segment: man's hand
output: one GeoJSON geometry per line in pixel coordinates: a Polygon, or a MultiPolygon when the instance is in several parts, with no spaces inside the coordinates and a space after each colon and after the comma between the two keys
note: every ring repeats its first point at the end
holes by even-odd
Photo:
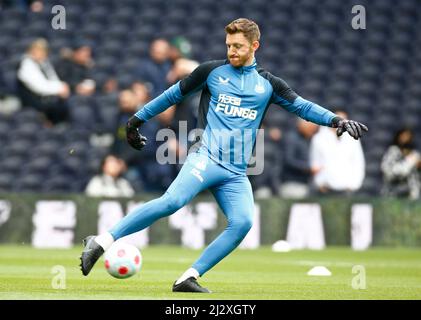
{"type": "Polygon", "coordinates": [[[312,167],[310,169],[311,176],[312,174],[313,176],[319,173],[322,169],[322,167],[316,166],[312,167]]]}
{"type": "Polygon", "coordinates": [[[347,120],[339,117],[335,117],[332,122],[333,127],[338,129],[337,130],[337,137],[341,136],[344,132],[348,132],[348,134],[356,140],[357,140],[362,137],[362,132],[365,131],[367,132],[368,130],[367,126],[363,124],[356,121],[351,120],[347,120]]]}
{"type": "Polygon", "coordinates": [[[68,84],[64,82],[62,82],[62,87],[59,93],[58,92],[58,96],[62,98],[63,99],[67,99],[69,97],[70,93],[70,88],[68,84]]]}
{"type": "Polygon", "coordinates": [[[135,116],[132,116],[127,123],[126,128],[126,137],[129,144],[134,148],[138,150],[140,150],[146,145],[147,139],[147,138],[141,135],[138,129],[143,122],[135,116]]]}

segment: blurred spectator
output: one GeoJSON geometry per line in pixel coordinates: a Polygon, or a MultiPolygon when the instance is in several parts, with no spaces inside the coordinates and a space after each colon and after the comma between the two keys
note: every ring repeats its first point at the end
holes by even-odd
{"type": "MultiPolygon", "coordinates": [[[[172,39],[171,41],[169,53],[169,59],[173,65],[167,75],[167,82],[171,85],[184,78],[194,71],[198,67],[199,63],[196,61],[190,59],[192,45],[187,39],[181,36],[179,36],[172,39]]],[[[181,145],[188,146],[190,142],[184,134],[179,134],[183,131],[190,133],[197,127],[196,125],[198,113],[198,108],[200,100],[200,92],[198,92],[188,96],[176,106],[173,123],[173,127],[179,139],[181,145]]]]}
{"type": "MultiPolygon", "coordinates": [[[[186,124],[186,130],[188,133],[196,127],[196,123],[197,117],[200,98],[200,92],[198,92],[188,96],[176,106],[174,117],[174,128],[178,134],[179,126],[186,124]],[[183,121],[184,123],[180,122],[183,121]]],[[[196,61],[183,58],[179,58],[179,59],[175,61],[170,71],[167,76],[167,80],[169,84],[173,84],[182,79],[191,73],[200,64],[196,61]]],[[[187,143],[187,141],[182,141],[183,143],[187,143]]]]}
{"type": "Polygon", "coordinates": [[[1,68],[0,70],[0,114],[11,114],[17,111],[21,108],[20,100],[16,97],[15,97],[12,91],[9,87],[5,80],[1,68]]]}
{"type": "MultiPolygon", "coordinates": [[[[126,141],[126,134],[125,130],[127,121],[133,114],[137,112],[138,108],[144,105],[149,100],[149,96],[148,92],[144,93],[143,102],[140,98],[140,94],[136,95],[132,90],[127,89],[120,92],[119,97],[118,103],[119,113],[116,121],[115,134],[115,138],[113,147],[113,151],[127,163],[129,167],[133,166],[137,166],[139,163],[139,153],[128,145],[126,141]]],[[[140,88],[136,89],[140,91],[141,82],[135,86],[140,88]]]]}
{"type": "Polygon", "coordinates": [[[131,86],[131,89],[134,94],[136,101],[137,109],[139,109],[150,100],[150,91],[148,87],[145,83],[139,81],[135,81],[131,86]]]}
{"type": "Polygon", "coordinates": [[[170,61],[173,63],[179,59],[182,58],[189,59],[191,58],[192,46],[191,44],[186,38],[181,36],[176,36],[178,37],[173,38],[170,43],[169,56],[170,61]]]}
{"type": "Polygon", "coordinates": [[[175,164],[159,164],[158,152],[166,150],[165,156],[177,158],[185,157],[187,150],[181,147],[176,137],[172,136],[164,141],[157,139],[157,135],[161,129],[168,129],[172,130],[172,125],[174,121],[175,111],[174,105],[147,122],[142,127],[142,132],[148,139],[147,145],[142,149],[141,164],[139,168],[142,172],[142,176],[145,182],[145,188],[147,191],[160,192],[165,191],[173,181],[179,169],[175,164]]]}
{"type": "Polygon", "coordinates": [[[102,92],[106,94],[108,94],[113,93],[117,91],[119,87],[118,85],[118,81],[114,78],[110,78],[106,80],[105,81],[102,86],[102,92]]]}
{"type": "Polygon", "coordinates": [[[159,147],[166,143],[168,151],[172,154],[182,156],[187,152],[179,146],[177,139],[173,137],[165,141],[157,141],[157,133],[162,129],[171,128],[174,121],[175,106],[168,109],[142,125],[142,134],[148,138],[148,142],[141,152],[136,151],[127,143],[125,129],[128,119],[140,108],[150,100],[149,92],[147,86],[140,82],[136,82],[132,85],[131,90],[127,89],[120,92],[119,99],[119,113],[114,145],[113,146],[113,152],[123,159],[124,159],[128,166],[127,177],[138,190],[137,185],[141,186],[145,191],[163,191],[167,188],[174,178],[177,172],[177,167],[171,164],[159,164],[157,161],[157,152],[159,147]]]}
{"type": "Polygon", "coordinates": [[[151,44],[149,53],[150,57],[147,59],[141,59],[137,73],[137,77],[141,80],[149,83],[152,85],[151,92],[151,97],[153,98],[157,96],[163,92],[168,86],[166,79],[166,77],[171,67],[171,64],[169,60],[169,54],[170,46],[167,40],[163,39],[156,39],[151,44]]]}
{"type": "Polygon", "coordinates": [[[28,9],[33,12],[40,12],[44,9],[44,5],[42,0],[0,0],[0,10],[4,8],[11,7],[17,7],[26,10],[28,9]]]}
{"type": "Polygon", "coordinates": [[[387,150],[383,157],[381,165],[381,169],[383,173],[384,182],[382,194],[386,196],[405,197],[412,199],[418,199],[420,195],[421,184],[419,171],[421,168],[421,153],[415,149],[415,148],[413,131],[407,128],[400,130],[396,133],[392,144],[387,150]]]}
{"type": "Polygon", "coordinates": [[[169,84],[173,84],[182,79],[191,73],[199,64],[197,61],[192,60],[183,58],[178,58],[174,63],[171,69],[167,75],[167,80],[169,84]]]}
{"type": "MultiPolygon", "coordinates": [[[[282,133],[279,127],[280,126],[277,118],[271,116],[271,113],[276,113],[280,111],[275,109],[270,109],[267,114],[264,120],[261,128],[264,129],[264,160],[264,167],[263,172],[259,175],[251,175],[250,178],[252,185],[255,191],[254,192],[256,198],[267,198],[275,194],[278,194],[280,186],[280,180],[282,169],[282,156],[281,145],[282,133]]],[[[260,156],[256,155],[256,161],[259,161],[260,156]]],[[[255,152],[259,151],[256,148],[255,152]]]]}
{"type": "Polygon", "coordinates": [[[310,163],[310,144],[312,138],[318,129],[318,125],[303,119],[298,119],[297,124],[297,130],[291,131],[285,136],[284,151],[284,165],[281,192],[282,197],[287,198],[295,198],[295,199],[307,197],[310,193],[310,185],[312,174],[310,163]]]}
{"type": "Polygon", "coordinates": [[[102,173],[93,177],[89,182],[87,186],[85,191],[88,196],[97,197],[131,197],[134,195],[134,191],[132,187],[128,181],[122,177],[122,175],[126,169],[126,165],[123,160],[113,155],[108,155],[102,160],[101,167],[102,173]]]}
{"type": "Polygon", "coordinates": [[[17,4],[18,3],[13,0],[0,0],[0,10],[7,8],[12,7],[12,6],[17,4]]]}
{"type": "Polygon", "coordinates": [[[175,106],[168,109],[142,125],[142,134],[148,138],[148,142],[141,152],[135,150],[126,142],[126,131],[125,131],[127,120],[150,99],[147,91],[143,91],[148,87],[141,83],[136,83],[132,85],[133,90],[124,90],[120,93],[119,100],[119,106],[120,112],[118,118],[118,123],[113,148],[113,152],[120,156],[126,161],[128,168],[126,176],[135,188],[136,190],[141,189],[145,191],[160,192],[166,190],[173,180],[177,172],[177,167],[170,164],[161,164],[157,162],[157,151],[163,144],[167,144],[164,148],[172,155],[182,155],[187,151],[179,147],[177,139],[173,136],[164,141],[157,139],[157,135],[160,130],[170,128],[174,120],[175,110],[175,106]],[[138,91],[136,95],[133,91],[138,91]]]}
{"type": "Polygon", "coordinates": [[[49,121],[56,123],[68,120],[69,114],[66,99],[69,97],[70,91],[68,84],[60,80],[54,68],[48,58],[48,42],[44,39],[36,39],[29,47],[19,66],[17,73],[19,94],[23,105],[33,107],[45,114],[49,121]]]}
{"type": "MultiPolygon", "coordinates": [[[[346,133],[339,137],[336,134],[336,128],[320,127],[319,132],[312,137],[310,152],[310,159],[311,169],[314,175],[314,184],[319,194],[329,194],[348,195],[358,190],[362,185],[365,174],[365,160],[360,140],[355,140],[346,133]]],[[[336,114],[345,119],[349,116],[343,111],[337,111],[336,114]]]]}
{"type": "Polygon", "coordinates": [[[91,79],[90,72],[94,65],[94,62],[92,56],[92,50],[90,46],[87,42],[79,41],[74,44],[73,50],[68,53],[68,55],[64,56],[58,64],[57,71],[60,78],[67,82],[70,86],[72,93],[85,96],[89,96],[95,93],[96,85],[95,81],[91,79]]]}
{"type": "Polygon", "coordinates": [[[25,0],[29,3],[29,7],[32,12],[34,12],[34,13],[43,11],[44,7],[44,4],[42,0],[25,0]]]}

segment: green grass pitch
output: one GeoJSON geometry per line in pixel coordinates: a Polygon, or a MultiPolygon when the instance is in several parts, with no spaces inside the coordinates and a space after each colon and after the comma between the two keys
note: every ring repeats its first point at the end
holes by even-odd
{"type": "Polygon", "coordinates": [[[202,285],[212,290],[212,294],[171,293],[171,286],[175,279],[200,255],[201,251],[185,249],[178,246],[151,246],[142,250],[143,264],[141,272],[133,277],[125,280],[115,279],[108,275],[101,259],[88,277],[83,277],[78,266],[81,247],[65,250],[39,250],[24,246],[4,246],[0,247],[0,299],[171,299],[257,299],[272,300],[295,299],[421,299],[421,250],[399,248],[393,249],[377,248],[362,252],[356,252],[344,247],[331,247],[322,251],[293,251],[286,253],[274,253],[267,246],[257,250],[237,250],[216,266],[199,281],[202,285]],[[66,273],[66,289],[53,289],[55,274],[51,272],[56,265],[63,266],[66,273]],[[317,265],[325,265],[333,274],[329,277],[307,277],[308,270],[317,265]],[[352,273],[353,268],[356,264],[365,267],[366,289],[355,289],[352,285],[355,276],[354,283],[362,284],[362,273],[352,273]]]}

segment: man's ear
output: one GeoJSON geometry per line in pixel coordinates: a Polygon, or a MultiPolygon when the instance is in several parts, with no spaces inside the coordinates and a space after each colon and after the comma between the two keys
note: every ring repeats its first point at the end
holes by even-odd
{"type": "Polygon", "coordinates": [[[252,47],[255,52],[259,47],[260,45],[260,42],[256,40],[252,42],[252,47]]]}

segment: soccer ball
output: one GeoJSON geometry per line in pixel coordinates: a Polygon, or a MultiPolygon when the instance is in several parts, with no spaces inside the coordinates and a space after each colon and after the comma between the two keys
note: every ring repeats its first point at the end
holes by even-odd
{"type": "Polygon", "coordinates": [[[117,241],[105,252],[104,257],[105,263],[105,267],[108,273],[112,276],[119,279],[125,279],[130,277],[140,271],[142,264],[142,256],[138,248],[132,245],[122,242],[117,241]]]}

